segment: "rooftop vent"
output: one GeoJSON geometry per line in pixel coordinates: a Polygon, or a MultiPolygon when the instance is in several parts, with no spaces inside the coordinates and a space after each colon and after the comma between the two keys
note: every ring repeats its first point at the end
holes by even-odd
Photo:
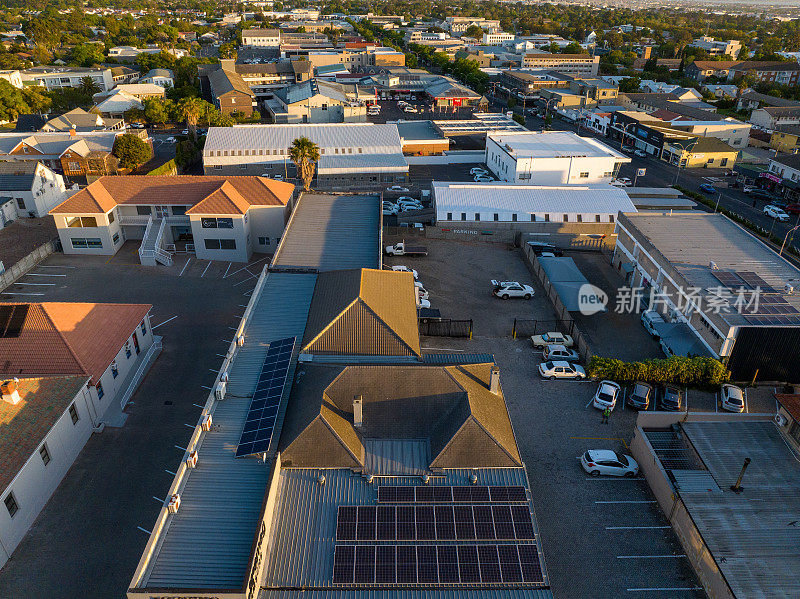
{"type": "Polygon", "coordinates": [[[495,365],[493,365],[491,370],[490,379],[490,392],[496,395],[500,394],[500,373],[499,368],[495,365]]]}
{"type": "Polygon", "coordinates": [[[359,395],[354,399],[353,404],[353,419],[354,427],[361,428],[363,424],[363,396],[359,395]]]}
{"type": "Polygon", "coordinates": [[[13,380],[7,380],[0,384],[0,391],[2,394],[2,400],[14,405],[16,405],[21,399],[18,390],[18,379],[14,378],[13,380]]]}
{"type": "Polygon", "coordinates": [[[718,268],[716,262],[712,261],[709,261],[709,268],[712,270],[717,270],[718,268]]]}

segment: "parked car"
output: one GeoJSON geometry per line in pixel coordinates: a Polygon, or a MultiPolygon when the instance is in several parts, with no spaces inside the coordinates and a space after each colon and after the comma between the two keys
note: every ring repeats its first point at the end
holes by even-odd
{"type": "Polygon", "coordinates": [[[397,198],[396,202],[410,201],[419,203],[419,200],[415,198],[408,196],[399,196],[401,197],[397,198]]]}
{"type": "Polygon", "coordinates": [[[574,342],[572,337],[570,335],[566,335],[559,332],[549,332],[539,335],[534,335],[530,337],[533,347],[543,347],[549,345],[560,345],[566,347],[572,347],[574,342]]]}
{"type": "Polygon", "coordinates": [[[410,272],[415,280],[418,280],[418,272],[414,269],[412,269],[404,265],[395,265],[391,267],[391,270],[398,272],[410,272]]]}
{"type": "Polygon", "coordinates": [[[163,141],[166,143],[176,143],[176,138],[172,136],[170,136],[163,141]]]}
{"type": "Polygon", "coordinates": [[[608,475],[614,476],[635,477],[638,473],[639,466],[637,462],[630,456],[609,450],[590,450],[584,453],[581,457],[581,464],[584,470],[591,476],[608,475]]]}
{"type": "Polygon", "coordinates": [[[401,198],[395,203],[400,206],[413,206],[417,207],[421,209],[424,205],[419,200],[411,199],[403,199],[401,198]]]}
{"type": "Polygon", "coordinates": [[[746,187],[744,191],[753,198],[771,201],[775,199],[775,196],[767,191],[759,188],[752,187],[748,188],[746,187]]]}
{"type": "Polygon", "coordinates": [[[277,174],[272,176],[272,179],[276,181],[282,181],[284,180],[284,176],[280,174],[277,174]]]}
{"type": "Polygon", "coordinates": [[[631,407],[638,410],[647,410],[653,397],[653,387],[646,383],[638,381],[634,383],[634,384],[630,394],[626,397],[626,403],[631,407]]]}
{"type": "Polygon", "coordinates": [[[647,157],[647,153],[643,150],[639,149],[637,149],[632,153],[636,156],[641,158],[645,158],[647,157]]]}
{"type": "Polygon", "coordinates": [[[417,300],[417,305],[418,309],[429,309],[431,308],[431,304],[429,300],[421,298],[417,300]]]}
{"type": "Polygon", "coordinates": [[[766,215],[779,221],[784,222],[789,220],[789,215],[780,208],[774,205],[768,205],[762,210],[766,215]]]}
{"type": "Polygon", "coordinates": [[[743,193],[747,194],[751,194],[754,190],[755,188],[752,186],[747,185],[743,185],[742,188],[743,193]]]}
{"type": "Polygon", "coordinates": [[[655,325],[665,322],[661,314],[654,310],[645,310],[641,315],[640,319],[644,327],[652,336],[656,338],[661,337],[655,327],[655,325]]]}
{"type": "Polygon", "coordinates": [[[745,406],[744,395],[742,389],[734,385],[728,384],[724,384],[721,388],[721,407],[727,411],[740,413],[745,410],[745,406]]]}
{"type": "Polygon", "coordinates": [[[506,300],[513,297],[520,297],[529,300],[534,294],[534,290],[531,286],[522,284],[515,281],[502,281],[492,280],[492,294],[497,297],[506,300]]]}
{"type": "Polygon", "coordinates": [[[684,408],[684,403],[682,391],[678,387],[671,385],[667,385],[663,391],[660,402],[660,409],[667,411],[682,411],[684,408]]]}
{"type": "Polygon", "coordinates": [[[557,378],[574,379],[581,380],[586,378],[586,374],[584,370],[581,366],[572,364],[566,361],[550,361],[540,363],[538,370],[540,374],[543,378],[554,380],[557,378]]]}
{"type": "Polygon", "coordinates": [[[486,183],[495,181],[495,180],[492,176],[486,175],[475,175],[474,178],[474,182],[479,183],[486,183]]]}
{"type": "Polygon", "coordinates": [[[580,359],[577,351],[567,348],[562,345],[553,344],[544,346],[543,351],[543,357],[544,361],[555,360],[578,361],[580,359]]]}
{"type": "Polygon", "coordinates": [[[404,112],[409,113],[416,113],[418,112],[416,107],[409,105],[408,105],[403,108],[403,110],[404,112]]]}
{"type": "Polygon", "coordinates": [[[398,185],[394,185],[387,188],[386,191],[393,192],[409,192],[409,189],[405,187],[398,185]]]}
{"type": "Polygon", "coordinates": [[[616,404],[616,402],[621,390],[620,385],[612,381],[606,380],[602,380],[599,385],[592,402],[593,407],[603,410],[607,408],[613,411],[616,404]]]}
{"type": "Polygon", "coordinates": [[[700,191],[707,195],[709,195],[717,193],[717,191],[712,185],[705,183],[707,184],[701,184],[699,187],[700,191]]]}
{"type": "Polygon", "coordinates": [[[470,169],[470,174],[472,175],[487,174],[488,170],[484,168],[480,167],[472,167],[474,168],[470,169]]]}
{"type": "Polygon", "coordinates": [[[400,209],[396,206],[383,206],[382,209],[382,215],[384,216],[388,216],[397,215],[400,209]]]}
{"type": "Polygon", "coordinates": [[[632,185],[632,182],[627,178],[618,178],[611,181],[611,185],[618,187],[628,187],[632,185]]]}

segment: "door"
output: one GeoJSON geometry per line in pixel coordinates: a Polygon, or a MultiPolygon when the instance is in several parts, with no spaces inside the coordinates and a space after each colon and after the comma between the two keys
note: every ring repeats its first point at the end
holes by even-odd
{"type": "Polygon", "coordinates": [[[138,355],[140,352],[140,347],[136,333],[134,332],[132,336],[136,354],[138,355]]]}

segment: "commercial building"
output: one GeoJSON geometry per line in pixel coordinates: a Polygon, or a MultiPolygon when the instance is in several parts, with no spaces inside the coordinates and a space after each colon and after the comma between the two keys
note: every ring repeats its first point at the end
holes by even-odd
{"type": "Polygon", "coordinates": [[[443,27],[449,31],[451,35],[459,36],[465,33],[470,27],[474,25],[479,27],[485,31],[492,32],[497,32],[501,31],[499,20],[491,20],[480,17],[452,16],[445,17],[443,27]]]}
{"type": "Polygon", "coordinates": [[[779,153],[793,154],[797,152],[800,147],[800,125],[789,125],[780,127],[770,134],[770,139],[769,146],[774,149],[779,153]]]}
{"type": "Polygon", "coordinates": [[[0,508],[0,568],[9,559],[93,432],[102,431],[105,423],[117,426],[124,407],[161,348],[160,338],[153,335],[148,314],[151,306],[142,304],[42,303],[0,303],[0,355],[4,356],[0,370],[0,422],[3,428],[0,444],[4,467],[0,473],[0,493],[4,506],[0,508]]]}
{"type": "Polygon", "coordinates": [[[684,70],[688,76],[702,82],[706,77],[712,76],[726,79],[730,82],[736,81],[749,74],[759,83],[777,83],[792,86],[797,86],[800,75],[800,65],[796,62],[768,61],[694,61],[684,70]]]}
{"type": "MultiPolygon", "coordinates": [[[[274,91],[273,98],[264,102],[267,110],[275,123],[289,124],[304,123],[338,123],[367,122],[366,105],[358,99],[358,85],[347,85],[315,79],[300,83],[291,85],[274,91]]],[[[374,100],[374,95],[364,96],[370,100],[374,100]]]]}
{"type": "Polygon", "coordinates": [[[751,114],[749,121],[752,125],[768,131],[772,131],[781,127],[797,125],[800,124],[800,105],[796,106],[780,106],[772,107],[770,106],[754,109],[751,114]]]}
{"type": "Polygon", "coordinates": [[[85,79],[89,78],[102,91],[108,91],[115,86],[110,68],[94,67],[89,68],[56,66],[39,66],[22,71],[22,82],[32,82],[37,85],[43,86],[50,90],[66,88],[79,88],[85,79]]]}
{"type": "Polygon", "coordinates": [[[690,46],[705,50],[711,56],[729,56],[731,59],[736,60],[742,48],[742,43],[738,40],[728,40],[726,41],[716,40],[712,37],[706,36],[694,40],[690,46]]]}
{"type": "Polygon", "coordinates": [[[768,181],[768,187],[781,194],[795,201],[800,197],[800,154],[790,154],[770,159],[768,170],[762,177],[768,181]]]}
{"type": "Polygon", "coordinates": [[[536,53],[528,53],[523,56],[520,66],[524,68],[550,70],[575,76],[592,77],[597,77],[599,66],[599,56],[591,56],[587,54],[558,54],[536,53]]]}
{"type": "Polygon", "coordinates": [[[800,288],[800,271],[769,247],[722,214],[690,212],[622,214],[617,221],[617,241],[612,264],[625,275],[631,288],[643,288],[642,310],[646,304],[661,313],[670,325],[679,324],[686,335],[672,346],[661,343],[667,353],[683,353],[682,348],[691,347],[691,353],[721,358],[727,365],[736,381],[754,380],[800,382],[800,371],[795,367],[800,359],[800,299],[795,290],[800,288]]]}
{"type": "Polygon", "coordinates": [[[405,155],[427,156],[432,155],[440,155],[449,150],[451,140],[439,131],[434,122],[426,120],[418,121],[399,121],[395,123],[387,123],[396,125],[401,139],[402,150],[405,155]]]}
{"type": "Polygon", "coordinates": [[[305,136],[320,147],[320,159],[316,166],[315,189],[351,189],[354,185],[364,189],[381,189],[392,184],[406,182],[409,167],[403,155],[402,145],[396,125],[385,125],[361,123],[340,124],[270,125],[215,127],[209,128],[203,152],[204,173],[211,175],[262,174],[266,176],[279,175],[285,177],[295,177],[295,167],[288,155],[288,150],[295,139],[305,136]]]}
{"type": "Polygon", "coordinates": [[[548,132],[493,132],[487,133],[485,161],[491,171],[499,180],[515,183],[538,185],[582,184],[603,182],[610,183],[622,164],[629,163],[631,159],[593,138],[585,138],[571,132],[552,131],[548,132]]]}
{"type": "Polygon", "coordinates": [[[200,259],[246,262],[253,252],[274,252],[290,211],[294,185],[261,177],[161,176],[127,176],[122,177],[102,177],[52,209],[63,250],[67,254],[98,255],[115,255],[126,240],[141,240],[139,254],[142,264],[171,264],[171,254],[178,249],[193,253],[200,259]]]}
{"type": "Polygon", "coordinates": [[[62,200],[66,191],[63,177],[56,173],[40,162],[29,161],[27,162],[0,162],[0,204],[4,204],[7,198],[13,200],[16,218],[43,217],[48,214],[49,210],[62,200]]]}
{"type": "Polygon", "coordinates": [[[526,478],[493,357],[421,353],[413,276],[381,269],[380,197],[306,195],[301,196],[272,265],[263,271],[221,370],[226,374],[210,395],[127,592],[130,599],[166,596],[181,599],[209,594],[234,599],[303,597],[308,594],[343,595],[370,593],[392,598],[406,596],[410,589],[427,596],[454,594],[472,599],[490,593],[551,598],[526,478]]]}
{"type": "MultiPolygon", "coordinates": [[[[798,541],[795,526],[800,498],[800,469],[792,443],[791,425],[783,412],[773,420],[774,414],[739,414],[640,412],[630,447],[664,515],[672,527],[707,596],[725,599],[760,597],[790,597],[800,593],[800,582],[794,574],[800,566],[800,558],[794,549],[798,541]]],[[[797,396],[783,396],[788,401],[797,396]]]]}
{"type": "MultiPolygon", "coordinates": [[[[215,97],[215,91],[211,85],[211,77],[214,76],[217,93],[226,93],[226,90],[234,89],[242,92],[235,96],[239,105],[246,104],[248,96],[258,102],[273,98],[275,90],[308,80],[313,76],[313,67],[308,60],[295,59],[297,60],[284,59],[271,62],[254,64],[236,63],[232,60],[223,60],[218,64],[198,66],[202,94],[216,105],[220,104],[220,100],[215,97]],[[243,90],[245,86],[252,92],[252,96],[243,90]],[[224,71],[216,74],[216,71],[224,71]]],[[[234,104],[227,102],[232,109],[234,104]]]]}
{"type": "Polygon", "coordinates": [[[506,42],[513,42],[516,37],[513,33],[499,32],[494,33],[484,33],[482,39],[483,46],[484,45],[490,46],[501,45],[506,42]]]}
{"type": "Polygon", "coordinates": [[[242,46],[258,47],[279,48],[281,41],[281,33],[279,29],[244,29],[242,32],[242,46]]]}

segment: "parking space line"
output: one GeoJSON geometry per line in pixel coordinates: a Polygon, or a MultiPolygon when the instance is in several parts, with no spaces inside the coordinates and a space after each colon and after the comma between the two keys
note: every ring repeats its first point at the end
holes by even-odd
{"type": "Polygon", "coordinates": [[[64,268],[73,269],[78,268],[74,266],[58,265],[38,265],[37,268],[64,268]]]}
{"type": "Polygon", "coordinates": [[[245,279],[233,285],[234,287],[244,283],[255,277],[254,276],[250,276],[245,279]]]}
{"type": "Polygon", "coordinates": [[[670,554],[666,554],[662,555],[635,555],[615,556],[619,559],[651,559],[674,558],[684,558],[687,556],[684,554],[678,554],[674,555],[670,554]]]}
{"type": "Polygon", "coordinates": [[[51,274],[45,273],[34,273],[32,272],[27,274],[23,276],[33,276],[54,277],[65,277],[68,275],[64,274],[60,274],[56,273],[51,274]]]}
{"type": "Polygon", "coordinates": [[[223,279],[227,277],[228,272],[232,264],[232,262],[229,262],[229,263],[224,274],[223,275],[223,279]]]}
{"type": "Polygon", "coordinates": [[[668,526],[608,526],[604,528],[607,530],[637,530],[642,529],[640,530],[661,529],[668,529],[672,527],[668,526]]]}
{"type": "Polygon", "coordinates": [[[183,268],[179,274],[179,276],[180,278],[188,266],[191,261],[191,257],[189,257],[183,268]]]}
{"type": "Polygon", "coordinates": [[[177,315],[168,319],[157,325],[151,327],[151,330],[154,330],[159,327],[173,320],[179,316],[177,315]]]}
{"type": "Polygon", "coordinates": [[[54,286],[57,284],[53,283],[37,283],[19,282],[15,282],[14,285],[29,286],[54,286]]]}
{"type": "Polygon", "coordinates": [[[203,278],[211,264],[211,262],[210,260],[206,267],[203,271],[201,275],[201,278],[203,278]]]}
{"type": "Polygon", "coordinates": [[[46,295],[43,293],[36,293],[28,292],[30,293],[20,292],[2,292],[2,295],[9,295],[30,296],[41,296],[46,295]]]}
{"type": "Polygon", "coordinates": [[[667,592],[671,591],[676,592],[682,592],[689,591],[702,590],[702,587],[650,587],[646,588],[629,588],[625,591],[632,592],[667,592]]]}
{"type": "Polygon", "coordinates": [[[208,390],[212,390],[212,388],[204,385],[201,385],[201,387],[208,390]]]}
{"type": "Polygon", "coordinates": [[[596,504],[650,504],[657,502],[654,500],[599,500],[594,502],[596,504]]]}

